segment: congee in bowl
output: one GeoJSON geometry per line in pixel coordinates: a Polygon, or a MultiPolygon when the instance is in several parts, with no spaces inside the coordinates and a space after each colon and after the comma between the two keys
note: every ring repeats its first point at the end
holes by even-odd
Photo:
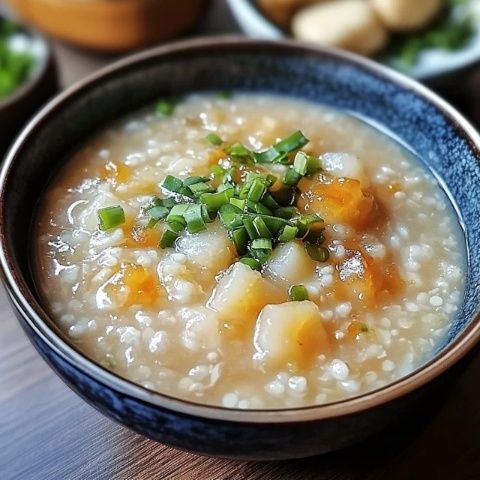
{"type": "Polygon", "coordinates": [[[263,94],[229,94],[223,92],[163,100],[112,125],[84,144],[53,179],[42,201],[36,226],[35,249],[37,287],[57,324],[87,356],[117,374],[154,391],[199,403],[241,409],[282,409],[330,403],[376,390],[414,371],[432,357],[443,342],[463,297],[466,252],[465,241],[454,208],[432,173],[409,150],[379,130],[350,114],[297,99],[263,94]]]}

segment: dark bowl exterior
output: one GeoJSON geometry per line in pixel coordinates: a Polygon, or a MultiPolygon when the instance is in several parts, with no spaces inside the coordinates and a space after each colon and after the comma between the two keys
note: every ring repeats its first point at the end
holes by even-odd
{"type": "Polygon", "coordinates": [[[354,444],[390,429],[408,424],[417,425],[422,423],[432,409],[432,405],[451,384],[454,378],[454,371],[450,371],[426,386],[409,394],[375,408],[349,415],[313,421],[295,421],[278,424],[222,421],[188,415],[166,408],[155,406],[110,387],[64,359],[48,346],[29,326],[17,311],[17,316],[25,332],[36,349],[58,376],[75,392],[96,409],[111,419],[151,439],[171,446],[205,455],[246,460],[281,460],[307,457],[334,451],[354,444]]]}
{"type": "Polygon", "coordinates": [[[170,445],[206,454],[248,459],[279,459],[303,457],[338,449],[399,423],[412,422],[428,399],[433,397],[450,379],[445,374],[471,350],[479,339],[480,273],[480,245],[477,234],[480,222],[480,171],[478,134],[454,110],[421,86],[366,60],[348,54],[316,49],[288,42],[277,43],[230,39],[213,39],[179,43],[138,54],[108,68],[57,97],[25,128],[8,155],[0,176],[0,261],[5,285],[23,327],[39,352],[69,386],[103,413],[142,434],[170,445]],[[282,411],[246,411],[198,405],[152,392],[119,377],[88,360],[59,329],[46,312],[36,291],[30,258],[30,237],[35,204],[46,187],[50,178],[67,159],[71,150],[114,119],[164,96],[188,93],[192,91],[227,90],[265,92],[289,95],[347,110],[395,132],[398,139],[411,147],[442,180],[451,193],[464,223],[469,251],[469,262],[465,300],[435,358],[410,375],[378,391],[336,404],[282,411]]]}

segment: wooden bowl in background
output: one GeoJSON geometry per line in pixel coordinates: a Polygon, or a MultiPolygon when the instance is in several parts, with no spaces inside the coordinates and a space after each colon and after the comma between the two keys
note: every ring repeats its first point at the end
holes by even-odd
{"type": "Polygon", "coordinates": [[[53,36],[81,46],[107,51],[125,51],[172,38],[192,28],[206,7],[209,0],[41,0],[5,0],[19,17],[53,36]]]}

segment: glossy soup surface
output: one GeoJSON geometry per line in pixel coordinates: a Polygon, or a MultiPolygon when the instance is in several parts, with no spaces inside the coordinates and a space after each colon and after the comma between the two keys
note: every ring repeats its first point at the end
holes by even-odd
{"type": "MultiPolygon", "coordinates": [[[[297,100],[257,95],[237,95],[228,99],[195,94],[181,101],[170,116],[155,115],[154,109],[146,109],[118,122],[81,147],[55,179],[42,203],[37,234],[38,286],[60,327],[86,355],[120,375],[153,390],[202,403],[241,408],[288,408],[336,401],[376,389],[411,372],[431,356],[447,332],[463,293],[465,251],[458,223],[447,200],[431,174],[396,143],[364,123],[345,114],[297,100]],[[323,170],[300,180],[296,204],[302,214],[317,214],[324,219],[324,247],[330,252],[327,261],[314,261],[307,253],[302,239],[278,244],[260,272],[240,262],[233,242],[218,218],[199,233],[182,232],[171,248],[158,248],[166,224],[163,220],[150,229],[144,209],[154,195],[165,196],[160,186],[167,174],[183,178],[193,175],[209,176],[213,165],[227,167],[237,164],[225,152],[226,145],[240,142],[256,152],[268,147],[299,129],[311,140],[303,150],[322,159],[323,170]],[[125,223],[105,231],[99,229],[98,209],[120,204],[125,213],[125,223]],[[304,285],[309,300],[289,301],[288,292],[291,285],[304,285]],[[226,143],[215,147],[204,137],[214,131],[226,143]]],[[[269,171],[281,179],[284,167],[276,164],[269,171]]],[[[254,167],[242,166],[242,174],[254,167]]]]}

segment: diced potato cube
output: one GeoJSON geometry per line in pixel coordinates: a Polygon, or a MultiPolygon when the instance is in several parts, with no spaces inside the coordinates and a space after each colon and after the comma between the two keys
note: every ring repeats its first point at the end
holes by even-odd
{"type": "Polygon", "coordinates": [[[176,247],[177,251],[185,254],[191,262],[199,266],[215,272],[223,271],[231,264],[234,258],[235,254],[233,245],[224,227],[217,222],[207,225],[207,229],[197,234],[188,234],[186,233],[179,238],[176,243],[176,247]]]}
{"type": "Polygon", "coordinates": [[[324,153],[321,158],[323,168],[334,176],[339,177],[344,177],[359,180],[364,188],[369,186],[369,181],[364,169],[362,162],[354,155],[342,152],[324,153]]]}
{"type": "Polygon", "coordinates": [[[375,11],[387,27],[393,30],[403,31],[417,29],[421,28],[431,21],[441,8],[443,1],[441,0],[369,0],[375,11]]]}
{"type": "Polygon", "coordinates": [[[292,29],[294,36],[300,39],[317,43],[321,45],[337,47],[367,55],[375,53],[385,46],[388,37],[386,29],[377,17],[371,5],[366,0],[334,0],[312,5],[301,10],[292,19],[292,29]]]}
{"type": "Polygon", "coordinates": [[[270,284],[264,279],[260,273],[241,263],[237,262],[219,281],[208,303],[209,307],[212,308],[218,312],[224,327],[229,330],[235,335],[242,335],[251,330],[254,322],[258,314],[264,306],[269,303],[275,302],[276,293],[270,284]]]}
{"type": "Polygon", "coordinates": [[[300,302],[289,302],[277,305],[267,305],[260,314],[256,323],[254,342],[257,357],[262,359],[272,367],[282,367],[288,364],[293,364],[300,368],[306,368],[314,361],[315,357],[329,348],[328,336],[323,324],[318,307],[312,301],[304,301],[300,302]]]}
{"type": "Polygon", "coordinates": [[[307,254],[304,247],[300,242],[294,241],[279,246],[275,248],[271,257],[265,267],[265,275],[273,281],[277,282],[286,287],[299,283],[303,283],[304,279],[315,275],[315,263],[307,254]]]}

